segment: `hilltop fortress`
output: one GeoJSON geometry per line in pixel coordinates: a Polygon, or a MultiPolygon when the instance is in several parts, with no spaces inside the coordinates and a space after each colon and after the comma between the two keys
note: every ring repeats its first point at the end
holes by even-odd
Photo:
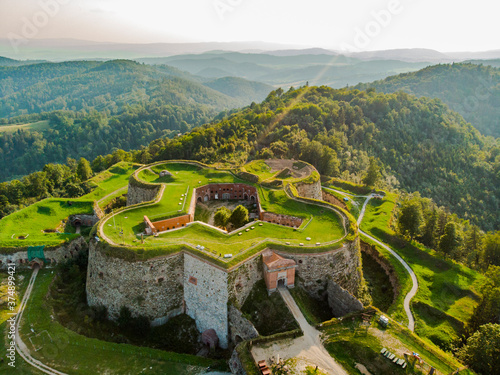
{"type": "Polygon", "coordinates": [[[318,172],[310,164],[288,160],[255,161],[236,170],[220,170],[194,162],[162,162],[140,168],[130,177],[126,207],[119,212],[105,216],[98,224],[97,237],[90,242],[87,281],[87,297],[89,305],[102,305],[107,307],[110,317],[116,318],[122,306],[129,307],[133,315],[145,315],[155,324],[161,324],[175,315],[186,313],[194,319],[200,332],[215,330],[221,347],[226,348],[231,340],[235,342],[255,337],[257,333],[249,321],[244,318],[239,310],[256,282],[263,278],[270,293],[280,286],[289,287],[302,286],[313,296],[327,299],[334,315],[338,316],[362,308],[362,304],[356,299],[362,282],[359,240],[354,219],[347,212],[324,201],[318,172]],[[197,212],[211,204],[234,202],[248,205],[252,222],[229,233],[197,219],[197,212]]]}

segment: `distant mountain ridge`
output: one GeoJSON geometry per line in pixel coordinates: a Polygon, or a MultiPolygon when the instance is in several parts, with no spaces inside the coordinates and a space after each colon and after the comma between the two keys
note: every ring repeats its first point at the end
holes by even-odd
{"type": "Polygon", "coordinates": [[[115,60],[106,62],[86,61],[78,61],[59,63],[44,63],[15,67],[0,67],[0,117],[7,117],[58,110],[77,110],[86,109],[106,110],[116,114],[126,105],[153,99],[176,105],[189,105],[194,104],[207,107],[217,111],[248,105],[253,101],[262,101],[273,87],[260,83],[254,84],[243,79],[225,81],[232,86],[227,90],[220,84],[203,85],[204,79],[165,65],[156,66],[141,64],[128,60],[115,60]],[[231,95],[224,94],[229,90],[231,95]]]}

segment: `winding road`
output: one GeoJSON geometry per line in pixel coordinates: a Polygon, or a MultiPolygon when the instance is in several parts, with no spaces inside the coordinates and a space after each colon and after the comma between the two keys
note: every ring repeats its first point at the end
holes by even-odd
{"type": "Polygon", "coordinates": [[[410,307],[410,303],[411,299],[415,296],[418,290],[418,281],[416,276],[414,272],[408,264],[393,250],[388,246],[383,243],[377,239],[361,230],[360,225],[362,221],[363,217],[365,213],[366,207],[373,195],[369,195],[363,205],[357,222],[359,230],[359,233],[365,236],[379,245],[391,253],[403,266],[407,270],[410,275],[413,284],[411,289],[405,297],[403,306],[406,314],[408,318],[408,327],[413,333],[415,322],[410,307]]]}

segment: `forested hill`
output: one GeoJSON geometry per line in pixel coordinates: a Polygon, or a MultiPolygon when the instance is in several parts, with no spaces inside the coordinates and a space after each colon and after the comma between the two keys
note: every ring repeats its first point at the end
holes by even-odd
{"type": "Polygon", "coordinates": [[[216,124],[203,126],[175,139],[161,139],[154,141],[144,153],[155,160],[174,159],[194,159],[206,162],[240,162],[257,157],[275,157],[298,158],[313,163],[322,174],[359,180],[365,173],[371,156],[377,157],[385,170],[384,176],[387,182],[393,184],[390,175],[396,176],[401,188],[411,191],[419,191],[423,196],[432,197],[437,203],[448,207],[458,214],[487,230],[500,228],[499,206],[500,200],[500,147],[495,139],[484,137],[438,99],[418,98],[402,92],[391,94],[344,89],[338,90],[325,87],[305,87],[284,93],[281,89],[272,92],[265,101],[238,112],[216,124]]]}
{"type": "Polygon", "coordinates": [[[383,80],[370,83],[359,84],[356,88],[364,90],[372,86],[379,91],[390,93],[400,90],[415,95],[441,99],[453,109],[458,112],[484,135],[489,135],[500,138],[500,69],[493,67],[466,63],[462,64],[440,65],[431,66],[416,72],[402,74],[389,77],[383,80]]]}
{"type": "Polygon", "coordinates": [[[83,61],[56,63],[45,63],[13,67],[0,67],[0,116],[4,118],[28,114],[60,110],[106,110],[112,114],[119,113],[126,104],[142,103],[156,99],[163,103],[182,106],[197,103],[211,108],[217,111],[247,105],[253,101],[259,101],[265,98],[271,87],[266,85],[260,85],[253,90],[249,89],[249,81],[242,80],[232,86],[234,95],[230,96],[210,87],[203,85],[202,79],[168,66],[151,66],[127,60],[114,60],[105,62],[83,61]]]}

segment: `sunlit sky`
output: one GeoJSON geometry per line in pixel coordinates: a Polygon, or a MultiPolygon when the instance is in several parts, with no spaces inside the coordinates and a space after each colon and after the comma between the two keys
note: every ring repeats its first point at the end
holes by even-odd
{"type": "Polygon", "coordinates": [[[498,11],[499,5],[491,0],[464,1],[460,0],[284,0],[16,0],[0,0],[0,38],[26,34],[26,23],[35,23],[36,31],[34,38],[72,38],[85,40],[113,42],[152,43],[163,42],[260,41],[308,47],[320,47],[334,49],[375,50],[399,48],[430,48],[445,52],[452,51],[479,51],[500,49],[498,11]],[[57,9],[46,5],[57,3],[57,9]]]}

